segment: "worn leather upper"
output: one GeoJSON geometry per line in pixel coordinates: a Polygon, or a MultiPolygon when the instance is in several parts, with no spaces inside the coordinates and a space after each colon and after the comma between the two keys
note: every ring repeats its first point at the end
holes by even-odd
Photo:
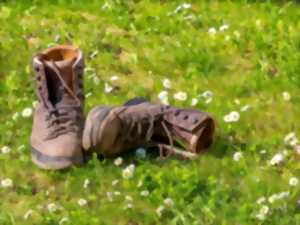
{"type": "Polygon", "coordinates": [[[84,149],[92,149],[106,156],[112,156],[130,149],[145,146],[160,144],[182,143],[188,151],[196,153],[208,148],[212,144],[215,126],[213,118],[206,113],[191,109],[181,109],[174,107],[151,103],[149,101],[136,105],[116,107],[111,108],[95,107],[87,117],[84,139],[84,149]],[[106,109],[106,116],[98,117],[106,109]]]}

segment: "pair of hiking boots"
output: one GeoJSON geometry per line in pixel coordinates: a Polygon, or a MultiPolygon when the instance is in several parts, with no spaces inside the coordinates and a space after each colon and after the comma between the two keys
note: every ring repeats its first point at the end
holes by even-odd
{"type": "Polygon", "coordinates": [[[213,144],[214,121],[208,114],[192,109],[181,109],[165,105],[152,103],[138,98],[131,100],[122,106],[97,106],[90,111],[86,119],[83,112],[84,104],[83,80],[84,66],[84,60],[82,52],[75,47],[62,45],[47,49],[33,58],[33,67],[37,84],[38,103],[35,109],[31,138],[32,158],[33,162],[43,169],[63,169],[75,165],[81,165],[84,161],[84,155],[95,152],[106,157],[113,157],[127,151],[141,147],[158,147],[161,156],[165,157],[172,154],[185,158],[192,158],[213,144]],[[177,146],[184,146],[185,152],[177,146]]]}

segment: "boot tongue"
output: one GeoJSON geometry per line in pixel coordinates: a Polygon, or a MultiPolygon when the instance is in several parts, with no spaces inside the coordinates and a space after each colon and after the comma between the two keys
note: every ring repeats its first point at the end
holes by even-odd
{"type": "Polygon", "coordinates": [[[73,88],[73,75],[72,66],[74,62],[74,60],[63,60],[61,61],[56,61],[54,66],[52,62],[46,62],[46,64],[51,70],[51,82],[50,87],[51,85],[53,90],[48,90],[51,92],[53,100],[52,102],[55,106],[59,107],[60,106],[70,105],[74,104],[74,100],[73,98],[68,92],[65,87],[66,84],[68,86],[70,90],[74,91],[73,88]],[[60,76],[63,80],[65,84],[65,86],[59,77],[60,76]],[[57,69],[59,72],[59,74],[56,73],[57,69]]]}

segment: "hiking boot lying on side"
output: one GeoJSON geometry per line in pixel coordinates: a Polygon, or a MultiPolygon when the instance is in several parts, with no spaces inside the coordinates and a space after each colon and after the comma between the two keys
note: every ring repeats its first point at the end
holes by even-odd
{"type": "Polygon", "coordinates": [[[174,107],[137,100],[128,101],[124,106],[117,107],[99,106],[92,109],[87,117],[83,135],[83,148],[88,151],[93,151],[106,157],[112,157],[131,149],[135,149],[139,147],[151,147],[156,146],[159,148],[161,157],[165,157],[174,154],[184,158],[195,158],[201,152],[209,148],[213,141],[213,136],[215,127],[214,120],[206,113],[193,109],[182,109],[174,107]],[[177,146],[183,146],[184,150],[180,147],[177,146]]]}
{"type": "Polygon", "coordinates": [[[31,137],[32,159],[35,164],[44,169],[61,169],[66,168],[72,165],[77,165],[81,164],[83,160],[82,149],[82,133],[84,121],[83,110],[84,97],[83,92],[83,82],[82,78],[83,74],[84,63],[82,54],[80,50],[69,46],[58,46],[49,49],[37,55],[33,59],[33,64],[37,85],[37,89],[38,103],[35,110],[31,137]]]}

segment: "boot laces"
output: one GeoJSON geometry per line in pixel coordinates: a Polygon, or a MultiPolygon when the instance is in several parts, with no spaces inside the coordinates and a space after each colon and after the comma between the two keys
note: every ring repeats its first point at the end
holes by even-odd
{"type": "Polygon", "coordinates": [[[77,105],[55,106],[55,107],[51,104],[44,104],[46,105],[48,109],[48,113],[46,117],[47,124],[47,128],[52,128],[52,129],[46,139],[48,140],[51,139],[55,138],[63,134],[70,132],[75,132],[75,133],[79,131],[78,123],[76,123],[77,120],[80,115],[81,107],[81,103],[80,101],[62,77],[57,65],[56,65],[54,61],[51,61],[52,67],[54,70],[61,83],[64,88],[72,98],[76,101],[77,105]]]}

